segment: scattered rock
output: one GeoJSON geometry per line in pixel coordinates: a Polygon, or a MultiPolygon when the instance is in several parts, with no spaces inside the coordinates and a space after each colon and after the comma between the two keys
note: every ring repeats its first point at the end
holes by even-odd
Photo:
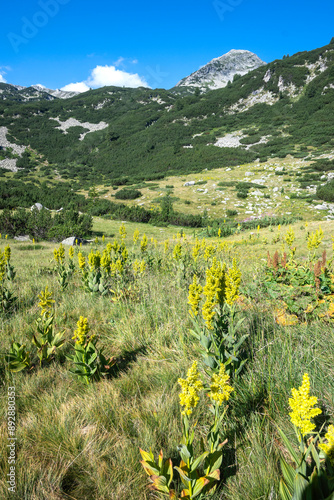
{"type": "Polygon", "coordinates": [[[32,207],[31,205],[31,210],[36,209],[39,211],[42,210],[43,206],[42,204],[37,202],[38,203],[35,203],[32,207]]]}
{"type": "Polygon", "coordinates": [[[20,236],[16,236],[15,235],[14,240],[23,242],[26,241],[31,241],[30,237],[28,236],[30,235],[24,235],[20,236]]]}
{"type": "Polygon", "coordinates": [[[89,240],[87,240],[74,236],[73,237],[69,237],[63,240],[62,243],[64,245],[68,245],[73,246],[83,244],[88,244],[89,242],[89,240]]]}
{"type": "Polygon", "coordinates": [[[185,183],[184,186],[186,187],[187,186],[191,186],[195,185],[195,181],[189,181],[185,183]]]}

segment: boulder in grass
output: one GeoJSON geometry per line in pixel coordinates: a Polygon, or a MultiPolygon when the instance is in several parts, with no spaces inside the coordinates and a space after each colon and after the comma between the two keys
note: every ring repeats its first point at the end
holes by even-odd
{"type": "Polygon", "coordinates": [[[78,245],[83,244],[88,244],[89,242],[90,241],[74,236],[73,237],[69,237],[63,240],[62,243],[64,245],[75,246],[76,244],[78,245]]]}
{"type": "Polygon", "coordinates": [[[30,237],[28,236],[30,235],[23,235],[21,236],[14,236],[14,240],[23,242],[27,241],[31,241],[30,237]]]}
{"type": "Polygon", "coordinates": [[[43,206],[42,204],[37,202],[38,203],[35,203],[32,207],[31,205],[31,210],[36,209],[39,211],[42,210],[43,206]]]}

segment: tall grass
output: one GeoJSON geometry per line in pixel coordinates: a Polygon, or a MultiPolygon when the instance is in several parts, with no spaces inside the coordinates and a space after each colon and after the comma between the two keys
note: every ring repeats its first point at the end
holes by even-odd
{"type": "MultiPolygon", "coordinates": [[[[0,352],[6,352],[12,339],[30,344],[38,311],[38,293],[47,285],[54,293],[56,330],[65,330],[65,353],[70,350],[70,342],[79,316],[88,317],[92,330],[99,335],[100,344],[108,355],[117,357],[113,378],[86,385],[69,372],[70,361],[62,359],[41,368],[36,365],[32,371],[9,374],[2,360],[0,368],[2,401],[6,401],[7,385],[15,385],[17,396],[17,436],[16,493],[8,493],[6,479],[8,471],[7,454],[6,406],[0,406],[0,497],[18,500],[63,499],[92,500],[144,500],[158,497],[147,489],[146,476],[140,464],[139,447],[158,453],[162,448],[166,457],[176,458],[181,426],[177,379],[183,377],[193,360],[200,359],[197,341],[189,334],[190,322],[188,312],[187,298],[190,276],[176,280],[175,274],[155,267],[140,280],[136,297],[113,303],[110,297],[96,297],[82,290],[79,275],[75,275],[65,292],[61,291],[52,267],[52,244],[43,244],[43,248],[21,252],[18,244],[11,243],[13,260],[17,273],[15,288],[20,302],[15,314],[1,317],[0,352]]],[[[279,455],[286,453],[277,431],[277,425],[293,437],[293,429],[289,419],[288,399],[292,388],[300,385],[303,373],[308,371],[312,387],[326,418],[333,422],[334,408],[334,335],[332,327],[321,320],[312,323],[282,327],[274,321],[272,307],[260,293],[253,300],[253,307],[242,312],[245,318],[240,333],[248,333],[246,352],[248,360],[242,375],[234,384],[234,391],[229,403],[225,430],[228,441],[223,461],[222,474],[223,479],[212,499],[244,500],[277,499],[280,473],[279,455]]],[[[238,248],[244,288],[257,281],[267,249],[245,244],[247,259],[243,260],[243,249],[238,248]]],[[[207,402],[203,398],[195,411],[198,435],[204,435],[209,425],[205,409],[207,402]]],[[[298,241],[303,248],[305,239],[303,234],[298,241]]],[[[199,451],[199,439],[194,445],[199,451]]]]}

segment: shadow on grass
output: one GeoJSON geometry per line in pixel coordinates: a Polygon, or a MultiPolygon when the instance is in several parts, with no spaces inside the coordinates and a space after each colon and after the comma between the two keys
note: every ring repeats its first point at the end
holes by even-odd
{"type": "Polygon", "coordinates": [[[111,375],[107,378],[118,378],[120,375],[129,371],[133,363],[136,362],[138,355],[147,353],[147,346],[142,346],[133,350],[125,351],[122,356],[118,357],[115,364],[112,368],[111,375]]]}

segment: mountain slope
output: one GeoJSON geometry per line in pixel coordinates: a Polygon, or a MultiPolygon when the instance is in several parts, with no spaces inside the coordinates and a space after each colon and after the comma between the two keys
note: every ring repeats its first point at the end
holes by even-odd
{"type": "Polygon", "coordinates": [[[244,75],[257,68],[266,64],[255,54],[246,50],[235,50],[233,49],[226,54],[214,59],[198,70],[180,81],[176,86],[193,86],[202,88],[204,90],[221,88],[226,87],[229,81],[232,82],[235,75],[244,75]]]}
{"type": "MultiPolygon", "coordinates": [[[[178,89],[188,89],[182,86],[170,91],[162,89],[131,89],[108,87],[90,91],[65,100],[52,98],[30,102],[0,101],[1,125],[8,128],[6,141],[29,147],[41,155],[40,170],[46,175],[64,179],[78,179],[87,185],[98,182],[113,183],[138,181],[172,175],[178,175],[251,162],[258,158],[263,161],[274,156],[284,157],[289,154],[299,157],[333,152],[334,145],[334,43],[315,50],[296,54],[260,67],[238,78],[229,86],[202,94],[180,95],[178,89]]],[[[23,170],[14,175],[23,178],[27,171],[23,170]]],[[[4,159],[10,153],[5,149],[0,154],[4,159]]]]}

